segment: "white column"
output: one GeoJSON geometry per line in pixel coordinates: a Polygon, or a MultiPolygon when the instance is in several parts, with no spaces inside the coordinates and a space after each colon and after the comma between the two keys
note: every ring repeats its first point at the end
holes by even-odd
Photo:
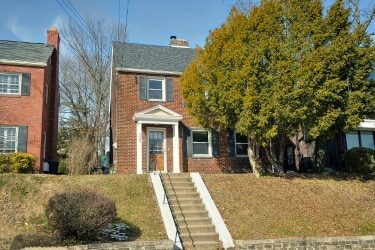
{"type": "Polygon", "coordinates": [[[173,125],[173,173],[180,173],[180,169],[179,146],[179,128],[178,123],[173,125]]]}
{"type": "Polygon", "coordinates": [[[142,174],[142,123],[140,123],[138,122],[136,126],[136,137],[137,141],[136,145],[137,149],[137,174],[142,174]]]}

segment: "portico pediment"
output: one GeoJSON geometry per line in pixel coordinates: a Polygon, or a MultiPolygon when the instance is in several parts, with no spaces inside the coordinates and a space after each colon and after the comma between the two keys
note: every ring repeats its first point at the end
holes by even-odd
{"type": "Polygon", "coordinates": [[[157,105],[157,106],[151,108],[140,112],[135,113],[133,117],[133,120],[139,123],[163,124],[175,124],[179,122],[183,117],[179,114],[161,105],[157,105]]]}

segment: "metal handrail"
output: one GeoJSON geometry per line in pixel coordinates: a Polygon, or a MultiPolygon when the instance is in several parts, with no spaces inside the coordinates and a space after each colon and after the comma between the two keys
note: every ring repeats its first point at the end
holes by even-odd
{"type": "MultiPolygon", "coordinates": [[[[167,199],[168,204],[171,210],[173,219],[176,229],[175,244],[176,242],[177,234],[179,235],[181,234],[179,228],[178,222],[176,216],[175,218],[175,213],[169,196],[167,192],[163,176],[162,175],[161,171],[160,170],[159,176],[161,180],[164,192],[164,197],[163,204],[165,204],[165,199],[167,199]]],[[[181,204],[180,203],[176,194],[173,183],[171,181],[169,173],[167,173],[169,181],[170,181],[172,188],[173,191],[176,197],[177,202],[181,212],[181,214],[185,223],[187,231],[189,232],[189,236],[192,242],[192,245],[195,247],[194,241],[191,235],[190,229],[188,228],[185,216],[182,212],[181,204]]],[[[180,236],[180,241],[182,245],[183,243],[183,241],[181,237],[180,236]]]]}

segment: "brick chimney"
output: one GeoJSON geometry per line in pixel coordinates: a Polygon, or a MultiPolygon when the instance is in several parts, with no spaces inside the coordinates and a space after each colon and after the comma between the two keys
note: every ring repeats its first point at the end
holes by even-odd
{"type": "Polygon", "coordinates": [[[170,36],[170,44],[168,44],[172,47],[178,47],[185,48],[189,48],[189,42],[187,40],[183,39],[177,39],[177,37],[175,36],[170,36]]]}
{"type": "Polygon", "coordinates": [[[54,45],[57,50],[59,49],[60,39],[59,34],[56,28],[55,27],[51,27],[47,32],[47,44],[50,45],[54,45]]]}
{"type": "Polygon", "coordinates": [[[52,152],[51,159],[49,159],[53,161],[57,161],[57,140],[53,140],[50,138],[57,138],[58,124],[59,100],[59,51],[60,39],[59,34],[56,28],[52,27],[47,31],[47,44],[55,47],[52,54],[50,59],[51,65],[50,64],[51,70],[51,77],[48,83],[49,87],[48,91],[49,99],[51,102],[49,105],[49,123],[47,127],[47,131],[48,139],[52,140],[49,145],[51,145],[50,151],[52,152]]]}

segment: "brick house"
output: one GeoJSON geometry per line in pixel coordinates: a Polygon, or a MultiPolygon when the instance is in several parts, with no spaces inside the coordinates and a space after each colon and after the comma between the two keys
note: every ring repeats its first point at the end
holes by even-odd
{"type": "Polygon", "coordinates": [[[246,153],[247,145],[247,139],[232,132],[221,133],[203,128],[194,122],[192,117],[188,112],[183,99],[180,79],[180,75],[193,59],[195,54],[194,49],[188,48],[187,41],[171,37],[170,46],[160,46],[129,43],[113,42],[112,76],[111,85],[111,148],[114,166],[118,173],[135,173],[139,174],[156,170],[175,173],[186,172],[218,173],[231,171],[235,168],[243,168],[247,171],[251,169],[246,153]]]}
{"type": "Polygon", "coordinates": [[[59,53],[59,36],[58,32],[54,27],[47,31],[47,44],[0,40],[0,153],[22,152],[26,152],[36,156],[35,172],[49,171],[47,162],[57,162],[57,155],[56,151],[57,145],[58,111],[59,105],[58,81],[59,53]]]}
{"type": "MultiPolygon", "coordinates": [[[[118,173],[135,173],[139,174],[156,170],[175,173],[184,172],[218,173],[227,172],[247,172],[252,170],[247,156],[247,138],[232,131],[220,132],[203,128],[194,122],[192,117],[188,112],[182,94],[180,75],[193,59],[195,54],[194,49],[189,48],[186,41],[171,36],[170,46],[160,46],[129,43],[113,42],[113,51],[111,89],[111,155],[113,159],[113,164],[118,173]]],[[[328,142],[326,148],[326,166],[336,170],[344,170],[344,153],[353,146],[363,146],[375,149],[375,120],[364,120],[357,129],[336,137],[328,142]]],[[[307,171],[312,168],[315,142],[310,141],[304,134],[300,133],[287,142],[285,152],[284,170],[307,171]]],[[[265,160],[265,154],[259,151],[260,156],[265,160]]]]}

